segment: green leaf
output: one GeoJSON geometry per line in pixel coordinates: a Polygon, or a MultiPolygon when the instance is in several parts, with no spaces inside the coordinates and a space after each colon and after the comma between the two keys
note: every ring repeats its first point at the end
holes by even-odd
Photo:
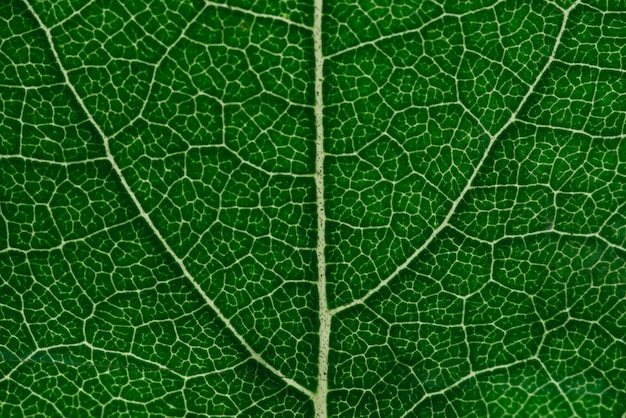
{"type": "Polygon", "coordinates": [[[355,2],[346,0],[236,1],[7,0],[0,7],[0,416],[292,416],[323,417],[496,416],[619,417],[626,411],[626,3],[621,0],[512,0],[355,2]]]}

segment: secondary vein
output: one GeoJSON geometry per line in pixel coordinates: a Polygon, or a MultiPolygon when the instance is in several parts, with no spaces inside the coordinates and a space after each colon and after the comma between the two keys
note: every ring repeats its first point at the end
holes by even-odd
{"type": "Polygon", "coordinates": [[[264,359],[247,342],[244,338],[234,327],[229,320],[206,293],[187,269],[182,259],[173,251],[141,204],[123,175],[122,170],[117,164],[110,150],[109,143],[109,138],[91,114],[69,78],[68,73],[61,61],[52,38],[50,29],[46,26],[27,0],[23,0],[26,6],[44,32],[52,53],[64,78],[65,83],[72,93],[77,102],[91,124],[103,140],[107,159],[116,173],[126,193],[131,199],[142,217],[148,225],[150,229],[165,248],[167,253],[173,258],[183,274],[190,282],[205,302],[216,314],[238,341],[248,352],[251,357],[282,380],[288,385],[311,398],[314,396],[312,392],[294,380],[286,376],[264,359]]]}
{"type": "Polygon", "coordinates": [[[564,32],[569,13],[580,1],[576,1],[571,7],[564,11],[564,16],[562,26],[555,40],[553,49],[546,63],[522,99],[505,124],[494,134],[490,136],[490,140],[481,158],[467,182],[466,185],[452,205],[441,224],[434,230],[421,246],[417,249],[385,279],[363,296],[343,305],[336,307],[330,311],[331,315],[337,314],[344,310],[364,302],[384,287],[410,265],[412,261],[418,257],[421,253],[438,235],[441,231],[447,227],[458,206],[463,200],[470,189],[476,177],[490,153],[490,151],[498,138],[517,120],[517,115],[522,108],[526,103],[547,70],[555,59],[557,49],[561,42],[561,38],[564,32]]]}

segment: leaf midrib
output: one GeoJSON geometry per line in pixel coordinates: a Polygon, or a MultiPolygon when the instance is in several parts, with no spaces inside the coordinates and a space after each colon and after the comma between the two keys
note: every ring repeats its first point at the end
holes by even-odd
{"type": "Polygon", "coordinates": [[[315,182],[316,190],[317,224],[317,243],[316,247],[317,263],[317,274],[319,333],[317,389],[313,399],[316,418],[323,418],[327,416],[328,378],[328,373],[332,315],[328,308],[326,273],[325,243],[326,229],[324,171],[325,164],[324,135],[324,122],[323,113],[324,105],[323,94],[324,72],[324,60],[322,34],[323,0],[314,0],[314,23],[313,32],[315,69],[314,73],[315,99],[315,105],[314,109],[316,130],[315,182]]]}

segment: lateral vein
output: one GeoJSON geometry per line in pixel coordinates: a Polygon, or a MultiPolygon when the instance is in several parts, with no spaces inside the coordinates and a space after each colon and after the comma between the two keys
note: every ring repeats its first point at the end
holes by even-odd
{"type": "Polygon", "coordinates": [[[580,1],[580,0],[572,4],[564,13],[563,23],[555,40],[553,49],[546,63],[522,99],[505,124],[494,134],[490,136],[490,140],[480,160],[468,180],[466,185],[452,205],[441,224],[434,230],[421,246],[417,249],[385,279],[363,296],[343,305],[336,307],[330,311],[332,316],[356,305],[364,303],[368,299],[384,287],[410,265],[421,253],[438,235],[448,225],[458,206],[471,188],[474,181],[479,172],[490,153],[490,151],[498,138],[517,120],[517,114],[526,103],[547,70],[555,60],[556,52],[561,42],[561,38],[564,32],[569,13],[580,1]]]}
{"type": "Polygon", "coordinates": [[[128,184],[120,168],[117,164],[110,150],[108,137],[88,110],[84,102],[69,78],[68,73],[64,67],[57,52],[49,29],[43,22],[34,10],[28,0],[23,0],[26,6],[45,34],[51,50],[67,85],[87,118],[102,138],[104,143],[106,156],[118,176],[125,191],[131,199],[138,210],[141,216],[172,258],[173,258],[185,277],[189,280],[208,306],[213,310],[228,329],[244,347],[250,356],[290,386],[313,399],[314,393],[294,380],[286,376],[265,360],[253,349],[206,293],[187,269],[183,261],[168,244],[149,216],[128,184]]]}

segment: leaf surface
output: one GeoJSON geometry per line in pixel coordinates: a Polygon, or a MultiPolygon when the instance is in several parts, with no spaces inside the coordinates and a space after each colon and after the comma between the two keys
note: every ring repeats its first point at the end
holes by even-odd
{"type": "Polygon", "coordinates": [[[368,2],[342,1],[229,2],[156,0],[148,2],[11,0],[0,5],[0,409],[3,416],[172,416],[620,416],[626,408],[626,5],[618,0],[538,1],[511,0],[368,2]]]}

